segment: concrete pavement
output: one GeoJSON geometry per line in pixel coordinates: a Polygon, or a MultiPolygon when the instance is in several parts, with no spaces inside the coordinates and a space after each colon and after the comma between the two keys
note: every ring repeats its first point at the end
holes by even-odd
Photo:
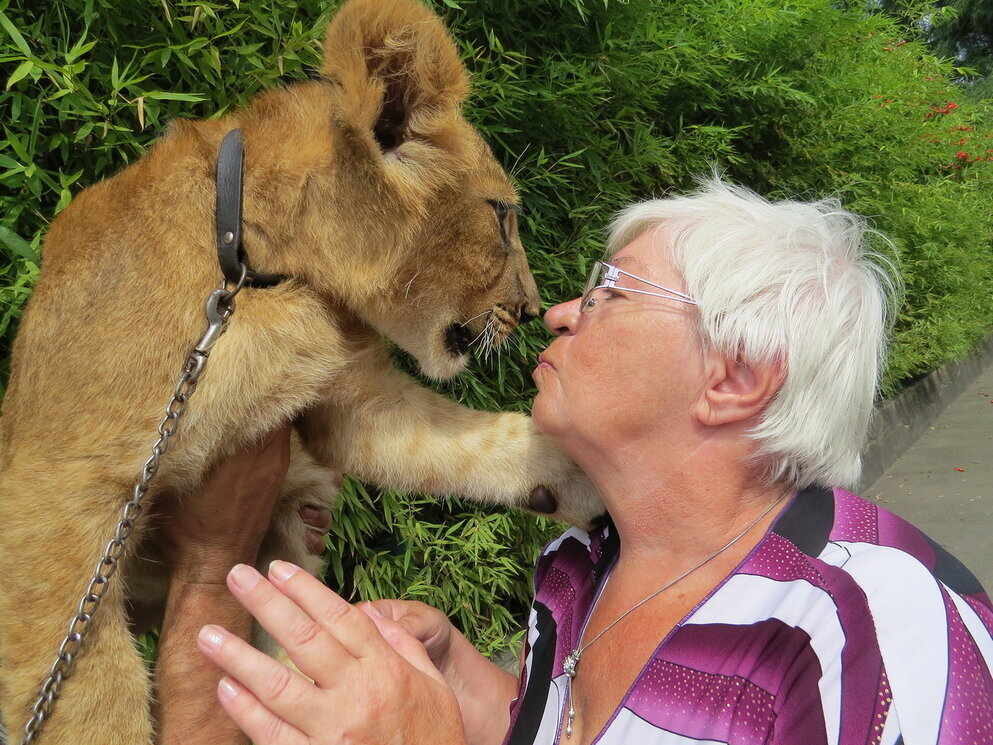
{"type": "Polygon", "coordinates": [[[950,402],[910,448],[871,484],[861,489],[861,494],[913,523],[970,568],[988,592],[993,593],[993,364],[988,364],[965,390],[950,402]]]}

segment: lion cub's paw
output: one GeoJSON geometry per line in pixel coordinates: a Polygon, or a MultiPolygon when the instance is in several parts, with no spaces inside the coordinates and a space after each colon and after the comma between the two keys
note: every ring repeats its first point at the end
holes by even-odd
{"type": "Polygon", "coordinates": [[[319,465],[302,447],[292,447],[291,460],[279,499],[274,509],[271,525],[259,553],[259,569],[264,573],[272,560],[278,559],[291,562],[314,574],[320,570],[322,547],[324,536],[330,526],[331,512],[341,490],[341,476],[319,465]]]}
{"type": "Polygon", "coordinates": [[[573,465],[569,470],[565,478],[542,484],[531,492],[528,502],[530,509],[554,519],[562,521],[588,531],[602,522],[606,513],[606,509],[597,491],[586,475],[577,467],[573,465]]]}

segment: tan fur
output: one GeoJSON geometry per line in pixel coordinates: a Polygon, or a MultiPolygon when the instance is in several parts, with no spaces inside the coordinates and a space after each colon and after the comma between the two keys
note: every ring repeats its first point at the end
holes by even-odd
{"type": "MultiPolygon", "coordinates": [[[[203,302],[220,277],[213,245],[214,167],[219,141],[230,128],[241,128],[245,141],[244,244],[256,269],[291,277],[274,289],[242,291],[229,330],[220,340],[147,503],[188,498],[212,463],[300,414],[306,450],[296,441],[290,474],[259,564],[279,555],[316,569],[305,548],[299,504],[332,504],[336,492],[318,463],[388,487],[457,494],[523,508],[531,488],[543,483],[558,492],[564,520],[583,525],[602,508],[586,479],[523,415],[471,412],[421,387],[391,367],[384,334],[413,355],[425,373],[438,379],[456,375],[467,359],[445,350],[445,329],[467,321],[473,336],[485,331],[501,342],[524,314],[537,315],[540,301],[510,213],[504,242],[491,201],[515,203],[515,190],[459,109],[467,92],[467,77],[445,28],[433,14],[410,0],[359,0],[344,6],[328,29],[321,80],[267,92],[233,115],[211,121],[179,122],[136,164],[85,191],[56,219],[44,243],[44,268],[20,328],[0,430],[0,703],[9,730],[18,732],[150,446],[183,359],[204,328],[203,302]]],[[[98,614],[94,630],[38,743],[133,745],[151,741],[150,683],[129,631],[126,596],[138,620],[160,615],[168,580],[154,545],[154,519],[144,519],[98,614]]]]}

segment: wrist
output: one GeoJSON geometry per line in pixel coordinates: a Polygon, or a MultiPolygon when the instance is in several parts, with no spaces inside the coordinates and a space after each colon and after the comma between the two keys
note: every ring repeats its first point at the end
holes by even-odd
{"type": "Polygon", "coordinates": [[[252,618],[223,584],[178,581],[173,580],[170,584],[154,672],[156,693],[153,703],[153,711],[162,745],[197,745],[209,743],[247,743],[237,726],[223,712],[214,692],[222,672],[197,648],[197,638],[200,628],[207,623],[217,623],[246,640],[251,634],[252,618]]]}
{"type": "Polygon", "coordinates": [[[236,564],[254,565],[257,555],[257,551],[219,551],[215,552],[199,551],[169,563],[169,571],[170,581],[190,585],[215,585],[226,586],[227,575],[236,564]]]}

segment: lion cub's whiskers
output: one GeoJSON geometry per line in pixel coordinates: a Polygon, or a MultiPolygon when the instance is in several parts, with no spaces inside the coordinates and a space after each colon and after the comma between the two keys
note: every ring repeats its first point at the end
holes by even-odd
{"type": "Polygon", "coordinates": [[[413,275],[407,283],[405,289],[404,298],[408,300],[410,289],[414,281],[416,280],[420,273],[419,271],[413,275]]]}
{"type": "Polygon", "coordinates": [[[491,313],[491,309],[487,309],[473,317],[459,324],[464,327],[476,319],[484,315],[491,313]]]}
{"type": "Polygon", "coordinates": [[[491,314],[488,319],[481,334],[482,340],[480,346],[483,351],[483,355],[486,362],[489,363],[492,351],[498,346],[496,340],[499,334],[500,326],[499,320],[495,314],[491,314]]]}
{"type": "MultiPolygon", "coordinates": [[[[486,333],[489,326],[489,318],[480,333],[468,343],[470,347],[475,344],[482,339],[483,339],[486,333]]],[[[484,348],[485,341],[480,345],[484,348]]]]}

